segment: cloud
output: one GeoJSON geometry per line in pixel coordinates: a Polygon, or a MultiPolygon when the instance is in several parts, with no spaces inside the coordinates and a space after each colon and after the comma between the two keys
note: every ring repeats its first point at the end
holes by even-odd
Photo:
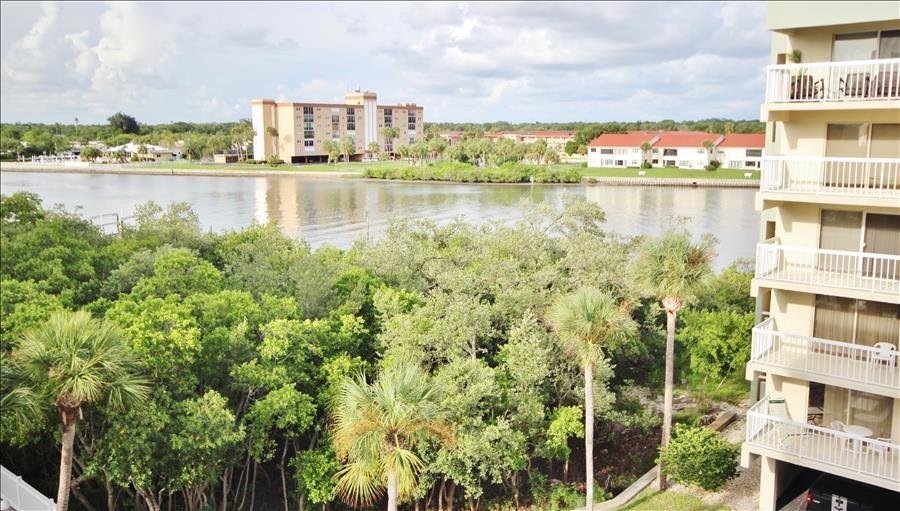
{"type": "Polygon", "coordinates": [[[345,92],[358,86],[378,92],[380,101],[424,103],[428,120],[598,120],[672,117],[688,119],[711,115],[749,118],[757,115],[769,45],[764,2],[545,2],[297,3],[136,3],[74,4],[48,2],[26,8],[4,3],[2,20],[3,54],[0,64],[2,120],[57,120],[77,113],[80,119],[101,118],[123,109],[147,123],[173,119],[222,120],[228,115],[246,117],[246,98],[259,97],[330,102],[342,100],[345,92]],[[297,23],[281,23],[271,17],[277,8],[278,19],[297,23]]]}

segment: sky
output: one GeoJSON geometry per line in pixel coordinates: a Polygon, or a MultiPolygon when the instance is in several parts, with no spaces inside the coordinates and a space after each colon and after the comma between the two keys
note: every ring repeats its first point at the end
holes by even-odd
{"type": "Polygon", "coordinates": [[[230,121],[250,117],[251,98],[339,103],[346,92],[357,88],[376,91],[380,103],[414,102],[425,107],[426,122],[545,122],[727,118],[757,119],[764,88],[764,68],[768,61],[769,34],[765,26],[766,2],[443,2],[425,3],[363,2],[277,3],[255,2],[0,2],[0,121],[100,123],[117,111],[127,112],[146,124],[180,121],[230,121]]]}

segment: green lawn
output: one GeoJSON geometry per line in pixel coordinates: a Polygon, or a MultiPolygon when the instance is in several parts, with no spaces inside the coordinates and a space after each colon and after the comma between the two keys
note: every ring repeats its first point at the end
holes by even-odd
{"type": "Polygon", "coordinates": [[[725,506],[706,503],[695,497],[688,495],[671,491],[661,492],[649,488],[644,491],[628,504],[620,509],[620,511],[729,511],[730,508],[725,506]]]}
{"type": "Polygon", "coordinates": [[[720,169],[712,171],[702,170],[692,170],[673,168],[656,168],[648,169],[626,168],[582,168],[582,172],[585,177],[631,177],[664,178],[709,179],[748,179],[743,175],[748,172],[752,175],[751,179],[759,179],[759,170],[720,169]],[[646,173],[642,176],[638,173],[642,171],[646,173]]]}

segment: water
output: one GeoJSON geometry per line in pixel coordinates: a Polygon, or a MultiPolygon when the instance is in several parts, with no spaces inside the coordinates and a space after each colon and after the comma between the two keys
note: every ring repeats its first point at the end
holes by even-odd
{"type": "Polygon", "coordinates": [[[521,199],[530,197],[534,200],[559,205],[566,194],[582,196],[601,205],[607,214],[607,229],[626,235],[655,234],[677,217],[688,218],[687,226],[693,234],[711,233],[719,239],[717,265],[721,267],[740,257],[753,257],[760,215],[754,210],[754,189],[543,185],[499,185],[383,182],[348,179],[281,176],[231,177],[123,175],[1,172],[0,187],[5,195],[24,190],[37,193],[47,206],[61,204],[70,210],[79,207],[85,216],[115,213],[130,215],[135,205],[150,200],[163,204],[175,201],[187,201],[198,214],[204,227],[217,231],[239,229],[253,222],[275,221],[287,235],[306,240],[313,248],[326,244],[346,248],[359,236],[380,236],[393,214],[409,218],[429,218],[443,224],[459,217],[475,222],[494,221],[508,223],[522,217],[521,199]]]}

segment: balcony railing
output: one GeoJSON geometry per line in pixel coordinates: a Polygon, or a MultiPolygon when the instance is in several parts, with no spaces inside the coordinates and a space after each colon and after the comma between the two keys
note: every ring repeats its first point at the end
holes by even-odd
{"type": "Polygon", "coordinates": [[[827,62],[773,65],[767,67],[766,102],[820,102],[900,99],[900,59],[886,59],[840,62],[827,62]]]}
{"type": "Polygon", "coordinates": [[[755,277],[784,282],[826,286],[859,291],[866,291],[900,295],[900,256],[894,255],[785,246],[781,245],[773,238],[757,245],[755,277]]]}
{"type": "Polygon", "coordinates": [[[806,460],[810,460],[851,472],[861,473],[878,478],[891,483],[900,483],[900,445],[799,422],[787,418],[777,417],[769,414],[768,397],[756,403],[747,413],[746,442],[750,445],[764,448],[780,453],[806,460]]]}
{"type": "Polygon", "coordinates": [[[28,484],[19,476],[11,472],[5,467],[0,466],[0,497],[14,510],[27,511],[54,511],[56,506],[53,500],[46,497],[28,484]]]}
{"type": "Polygon", "coordinates": [[[751,360],[777,367],[801,371],[812,374],[842,379],[888,390],[900,390],[900,355],[896,350],[892,351],[831,340],[789,334],[777,331],[774,318],[769,318],[752,329],[751,360]]]}
{"type": "Polygon", "coordinates": [[[762,160],[761,179],[761,191],[797,193],[802,194],[854,196],[859,197],[879,197],[900,198],[900,159],[816,157],[766,156],[762,160]]]}

